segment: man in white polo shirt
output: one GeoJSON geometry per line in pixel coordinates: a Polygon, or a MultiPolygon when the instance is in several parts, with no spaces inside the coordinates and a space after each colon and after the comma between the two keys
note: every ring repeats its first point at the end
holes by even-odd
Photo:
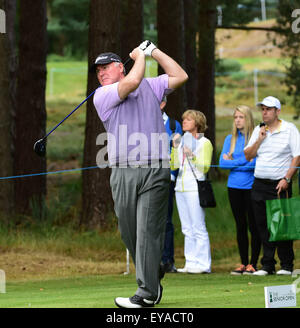
{"type": "Polygon", "coordinates": [[[256,156],[256,163],[254,175],[255,179],[252,188],[252,200],[253,208],[257,225],[263,246],[262,269],[253,273],[256,275],[266,275],[274,273],[276,262],[274,258],[276,248],[282,269],[276,272],[280,275],[287,275],[292,273],[293,269],[294,254],[293,249],[293,241],[287,241],[269,242],[269,232],[267,227],[266,206],[266,200],[275,199],[280,195],[281,198],[291,197],[292,191],[292,178],[296,172],[300,162],[300,137],[299,132],[295,125],[279,118],[281,107],[280,101],[274,97],[270,96],[263,99],[264,100],[256,105],[261,108],[263,123],[256,127],[253,132],[248,144],[244,150],[246,158],[249,161],[256,156]]]}

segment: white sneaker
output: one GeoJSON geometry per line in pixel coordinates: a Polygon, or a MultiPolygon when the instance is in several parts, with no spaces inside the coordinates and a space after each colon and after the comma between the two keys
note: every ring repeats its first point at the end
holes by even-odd
{"type": "Polygon", "coordinates": [[[158,291],[158,295],[156,300],[154,304],[159,304],[161,300],[163,291],[163,286],[159,283],[158,291]]]}
{"type": "Polygon", "coordinates": [[[182,273],[187,273],[188,271],[189,270],[185,267],[183,268],[179,268],[178,267],[177,272],[182,273]]]}
{"type": "Polygon", "coordinates": [[[293,273],[291,271],[285,270],[284,269],[277,271],[276,274],[279,275],[290,275],[293,273]]]}
{"type": "Polygon", "coordinates": [[[269,274],[267,271],[263,270],[259,270],[255,272],[254,271],[253,275],[261,276],[265,276],[269,274]]]}
{"type": "Polygon", "coordinates": [[[118,307],[123,308],[138,308],[153,307],[155,303],[154,301],[148,300],[141,297],[137,295],[133,295],[135,296],[129,298],[119,297],[115,298],[115,303],[118,307]]]}

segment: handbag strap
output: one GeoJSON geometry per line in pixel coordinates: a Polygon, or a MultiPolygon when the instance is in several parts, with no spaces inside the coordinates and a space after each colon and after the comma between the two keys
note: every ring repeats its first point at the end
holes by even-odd
{"type": "MultiPolygon", "coordinates": [[[[197,177],[193,168],[192,164],[191,164],[189,159],[187,155],[186,157],[187,159],[190,167],[194,176],[197,181],[198,181],[197,177]]],[[[205,177],[205,174],[204,175],[205,177]]]]}
{"type": "MultiPolygon", "coordinates": [[[[193,165],[191,164],[189,159],[187,155],[186,157],[187,159],[190,167],[194,176],[196,180],[197,181],[198,181],[197,176],[195,173],[194,168],[193,170],[193,165]]],[[[205,180],[208,179],[208,172],[207,174],[203,173],[205,180]]],[[[202,140],[204,140],[203,138],[202,140]]]]}

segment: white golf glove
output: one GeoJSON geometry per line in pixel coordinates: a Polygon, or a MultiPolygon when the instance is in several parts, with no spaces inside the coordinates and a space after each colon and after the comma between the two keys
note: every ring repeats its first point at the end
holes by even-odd
{"type": "Polygon", "coordinates": [[[140,49],[144,51],[145,56],[147,56],[151,57],[152,51],[157,48],[151,41],[147,40],[146,40],[142,42],[139,46],[140,49]]]}

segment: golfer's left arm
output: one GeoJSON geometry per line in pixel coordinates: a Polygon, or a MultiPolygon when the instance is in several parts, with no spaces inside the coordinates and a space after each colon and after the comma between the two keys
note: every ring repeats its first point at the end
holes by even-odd
{"type": "Polygon", "coordinates": [[[144,76],[145,70],[145,55],[141,49],[137,48],[135,48],[130,54],[130,58],[134,60],[134,64],[132,68],[128,74],[122,79],[120,81],[118,85],[118,92],[120,99],[124,100],[130,93],[137,89],[141,82],[144,76]]]}
{"type": "Polygon", "coordinates": [[[169,77],[168,87],[171,89],[175,89],[179,87],[185,83],[188,79],[188,75],[187,74],[179,64],[169,56],[156,47],[152,52],[151,54],[152,56],[163,69],[165,72],[169,77]]]}

